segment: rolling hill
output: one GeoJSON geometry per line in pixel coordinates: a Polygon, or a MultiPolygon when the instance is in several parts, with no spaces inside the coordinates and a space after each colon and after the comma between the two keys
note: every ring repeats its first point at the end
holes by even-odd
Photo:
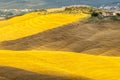
{"type": "Polygon", "coordinates": [[[80,12],[79,14],[73,13],[58,12],[54,12],[47,14],[42,14],[39,12],[33,12],[31,13],[9,19],[8,20],[0,21],[0,80],[119,80],[120,78],[120,43],[120,26],[119,28],[120,22],[120,17],[115,17],[95,18],[87,18],[91,15],[85,14],[80,12]],[[94,55],[89,55],[92,54],[94,55]]]}
{"type": "Polygon", "coordinates": [[[94,18],[88,19],[84,21],[80,21],[66,25],[50,30],[45,31],[41,33],[35,34],[31,36],[29,36],[22,38],[14,40],[9,41],[5,41],[0,44],[2,46],[0,47],[1,49],[14,50],[49,50],[66,51],[78,52],[91,54],[98,55],[103,55],[116,56],[120,56],[120,29],[119,25],[120,25],[119,21],[119,17],[115,18],[113,17],[103,18],[105,19],[94,18]]]}
{"type": "MultiPolygon", "coordinates": [[[[32,74],[34,75],[33,78],[36,76],[38,79],[39,80],[40,77],[37,75],[42,74],[43,74],[43,79],[41,80],[47,80],[45,79],[44,79],[44,75],[48,75],[52,77],[52,79],[57,80],[87,80],[91,79],[96,80],[119,80],[119,75],[120,77],[119,71],[120,73],[120,58],[118,57],[97,56],[82,54],[71,52],[53,51],[0,51],[0,65],[1,65],[4,67],[0,67],[0,73],[2,73],[3,72],[5,74],[0,74],[0,76],[4,77],[4,76],[9,79],[10,78],[9,75],[14,78],[15,78],[14,74],[17,76],[18,80],[24,79],[25,74],[27,79],[28,80],[34,80],[27,77],[27,74],[32,74]],[[18,69],[10,68],[9,67],[13,67],[22,69],[22,71],[18,69]],[[62,78],[55,79],[53,78],[56,76],[57,76],[62,78]],[[23,72],[25,72],[21,78],[19,78],[20,76],[23,72]],[[28,72],[23,71],[23,69],[28,71],[28,72]],[[6,67],[3,66],[9,66],[8,68],[6,67]],[[17,71],[19,72],[14,72],[14,70],[17,71]],[[36,73],[31,73],[31,71],[34,72],[36,73]],[[4,72],[6,72],[7,70],[7,73],[4,72]],[[12,74],[9,73],[14,73],[12,74]],[[8,73],[8,78],[7,76],[8,73]],[[38,74],[36,75],[33,74],[38,74]],[[67,78],[69,79],[66,79],[67,78]]],[[[52,80],[50,79],[48,78],[48,80],[52,80]]]]}
{"type": "Polygon", "coordinates": [[[46,30],[47,30],[61,26],[67,24],[77,21],[81,19],[87,18],[90,15],[81,13],[80,14],[76,14],[60,13],[52,13],[45,15],[46,14],[42,14],[39,12],[34,12],[24,15],[12,18],[7,20],[1,21],[0,22],[1,26],[0,24],[0,43],[1,41],[14,40],[20,38],[21,38],[35,34],[42,32],[46,30]]]}

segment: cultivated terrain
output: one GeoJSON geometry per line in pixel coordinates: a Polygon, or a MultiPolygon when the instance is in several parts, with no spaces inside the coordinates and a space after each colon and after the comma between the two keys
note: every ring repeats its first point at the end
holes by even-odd
{"type": "Polygon", "coordinates": [[[0,80],[119,80],[120,78],[120,42],[120,26],[119,28],[120,22],[120,17],[118,16],[100,17],[91,17],[91,11],[96,9],[82,7],[84,8],[77,8],[71,7],[73,8],[68,8],[64,11],[47,12],[46,10],[39,11],[33,12],[23,15],[14,17],[6,20],[0,21],[0,80]]]}

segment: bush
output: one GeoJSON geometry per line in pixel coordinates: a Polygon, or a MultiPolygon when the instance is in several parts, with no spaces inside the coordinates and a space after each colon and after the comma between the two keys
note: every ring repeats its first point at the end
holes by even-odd
{"type": "Polygon", "coordinates": [[[117,13],[117,16],[120,16],[120,13],[117,13]]]}
{"type": "Polygon", "coordinates": [[[90,15],[93,17],[98,17],[99,15],[99,13],[95,12],[94,12],[90,15]]]}

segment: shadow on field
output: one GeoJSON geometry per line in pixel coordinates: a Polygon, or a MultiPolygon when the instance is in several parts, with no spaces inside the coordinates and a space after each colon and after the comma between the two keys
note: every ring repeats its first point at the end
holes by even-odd
{"type": "Polygon", "coordinates": [[[42,74],[37,73],[23,70],[21,69],[14,68],[10,67],[2,66],[0,68],[0,80],[91,80],[91,79],[83,77],[69,77],[69,78],[64,76],[63,74],[63,77],[61,76],[53,76],[42,74]]]}

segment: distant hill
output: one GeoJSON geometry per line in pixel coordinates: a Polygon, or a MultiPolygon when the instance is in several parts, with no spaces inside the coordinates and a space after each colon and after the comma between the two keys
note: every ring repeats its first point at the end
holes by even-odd
{"type": "Polygon", "coordinates": [[[59,7],[73,5],[88,5],[98,7],[102,5],[103,5],[109,4],[120,3],[120,0],[50,0],[52,1],[48,0],[0,0],[0,8],[46,8],[59,7]]]}

